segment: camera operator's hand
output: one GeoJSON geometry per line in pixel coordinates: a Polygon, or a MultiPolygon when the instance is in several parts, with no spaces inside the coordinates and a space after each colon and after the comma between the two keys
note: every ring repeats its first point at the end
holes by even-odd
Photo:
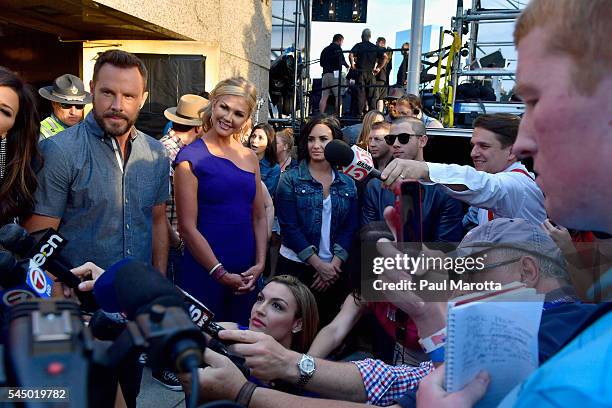
{"type": "MultiPolygon", "coordinates": [[[[220,400],[235,400],[242,386],[246,382],[245,378],[237,367],[228,358],[209,349],[206,349],[204,355],[204,362],[209,366],[203,369],[201,367],[198,372],[199,376],[199,404],[209,401],[220,400]]],[[[179,374],[179,378],[182,384],[186,395],[191,395],[191,374],[179,374]]]]}
{"type": "Polygon", "coordinates": [[[420,383],[418,388],[416,405],[420,408],[434,407],[445,408],[468,408],[473,406],[483,397],[490,382],[490,377],[486,372],[482,371],[460,391],[452,393],[445,391],[444,386],[444,364],[426,376],[420,383]]]}
{"type": "Polygon", "coordinates": [[[92,291],[96,280],[106,271],[99,267],[92,262],[87,262],[84,264],[79,266],[72,269],[71,272],[78,277],[82,279],[87,279],[80,283],[78,287],[81,291],[92,291]]]}
{"type": "Polygon", "coordinates": [[[251,369],[251,374],[262,381],[269,381],[288,378],[297,373],[297,363],[300,355],[297,353],[287,349],[269,335],[263,333],[246,330],[224,330],[219,332],[219,337],[224,340],[231,340],[238,343],[230,346],[230,350],[244,357],[246,361],[246,365],[251,369]],[[292,369],[295,373],[290,373],[292,369]]]}

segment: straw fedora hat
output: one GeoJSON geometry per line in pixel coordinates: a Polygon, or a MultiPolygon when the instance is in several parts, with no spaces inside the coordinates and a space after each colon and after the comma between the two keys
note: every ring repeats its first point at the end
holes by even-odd
{"type": "Polygon", "coordinates": [[[169,120],[175,123],[192,126],[202,126],[202,121],[198,112],[208,104],[208,100],[200,96],[192,94],[186,94],[180,97],[177,107],[170,107],[164,111],[164,116],[169,120]]]}
{"type": "Polygon", "coordinates": [[[64,74],[54,80],[53,85],[40,88],[38,92],[44,98],[53,102],[64,103],[75,105],[84,105],[92,102],[92,98],[91,94],[85,91],[83,83],[80,78],[70,74],[64,74]]]}

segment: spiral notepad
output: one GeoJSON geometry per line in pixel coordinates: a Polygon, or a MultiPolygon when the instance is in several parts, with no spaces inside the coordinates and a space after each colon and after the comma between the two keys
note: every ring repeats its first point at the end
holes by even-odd
{"type": "Polygon", "coordinates": [[[515,386],[529,376],[538,367],[538,332],[542,310],[543,296],[519,283],[504,286],[500,291],[476,293],[455,299],[448,304],[447,339],[445,354],[445,378],[447,391],[452,392],[460,390],[476,376],[480,370],[486,370],[492,378],[486,394],[477,407],[494,407],[515,386]]]}

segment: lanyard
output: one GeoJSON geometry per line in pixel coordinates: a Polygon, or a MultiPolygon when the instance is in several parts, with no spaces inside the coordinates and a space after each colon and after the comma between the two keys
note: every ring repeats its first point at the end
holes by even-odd
{"type": "Polygon", "coordinates": [[[122,173],[124,173],[124,164],[117,142],[115,138],[111,138],[111,141],[117,162],[122,173]]]}

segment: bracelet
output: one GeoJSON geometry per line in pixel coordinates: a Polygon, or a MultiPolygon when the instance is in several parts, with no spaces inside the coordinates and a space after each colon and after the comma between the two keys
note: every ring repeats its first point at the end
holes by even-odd
{"type": "Polygon", "coordinates": [[[217,263],[209,272],[210,276],[211,275],[220,267],[222,267],[222,264],[221,263],[217,263]]]}
{"type": "Polygon", "coordinates": [[[257,387],[257,385],[249,381],[247,381],[241,388],[235,400],[236,403],[244,407],[248,407],[251,399],[254,392],[257,387]]]}
{"type": "Polygon", "coordinates": [[[182,253],[183,251],[184,253],[185,244],[184,240],[181,238],[180,237],[179,245],[176,247],[174,249],[182,253]]]}
{"type": "Polygon", "coordinates": [[[212,274],[213,279],[217,281],[219,281],[227,272],[224,267],[220,264],[217,266],[212,274]]]}
{"type": "Polygon", "coordinates": [[[431,352],[444,346],[446,342],[447,332],[446,327],[443,328],[431,335],[425,338],[417,340],[425,352],[429,354],[431,352]]]}

